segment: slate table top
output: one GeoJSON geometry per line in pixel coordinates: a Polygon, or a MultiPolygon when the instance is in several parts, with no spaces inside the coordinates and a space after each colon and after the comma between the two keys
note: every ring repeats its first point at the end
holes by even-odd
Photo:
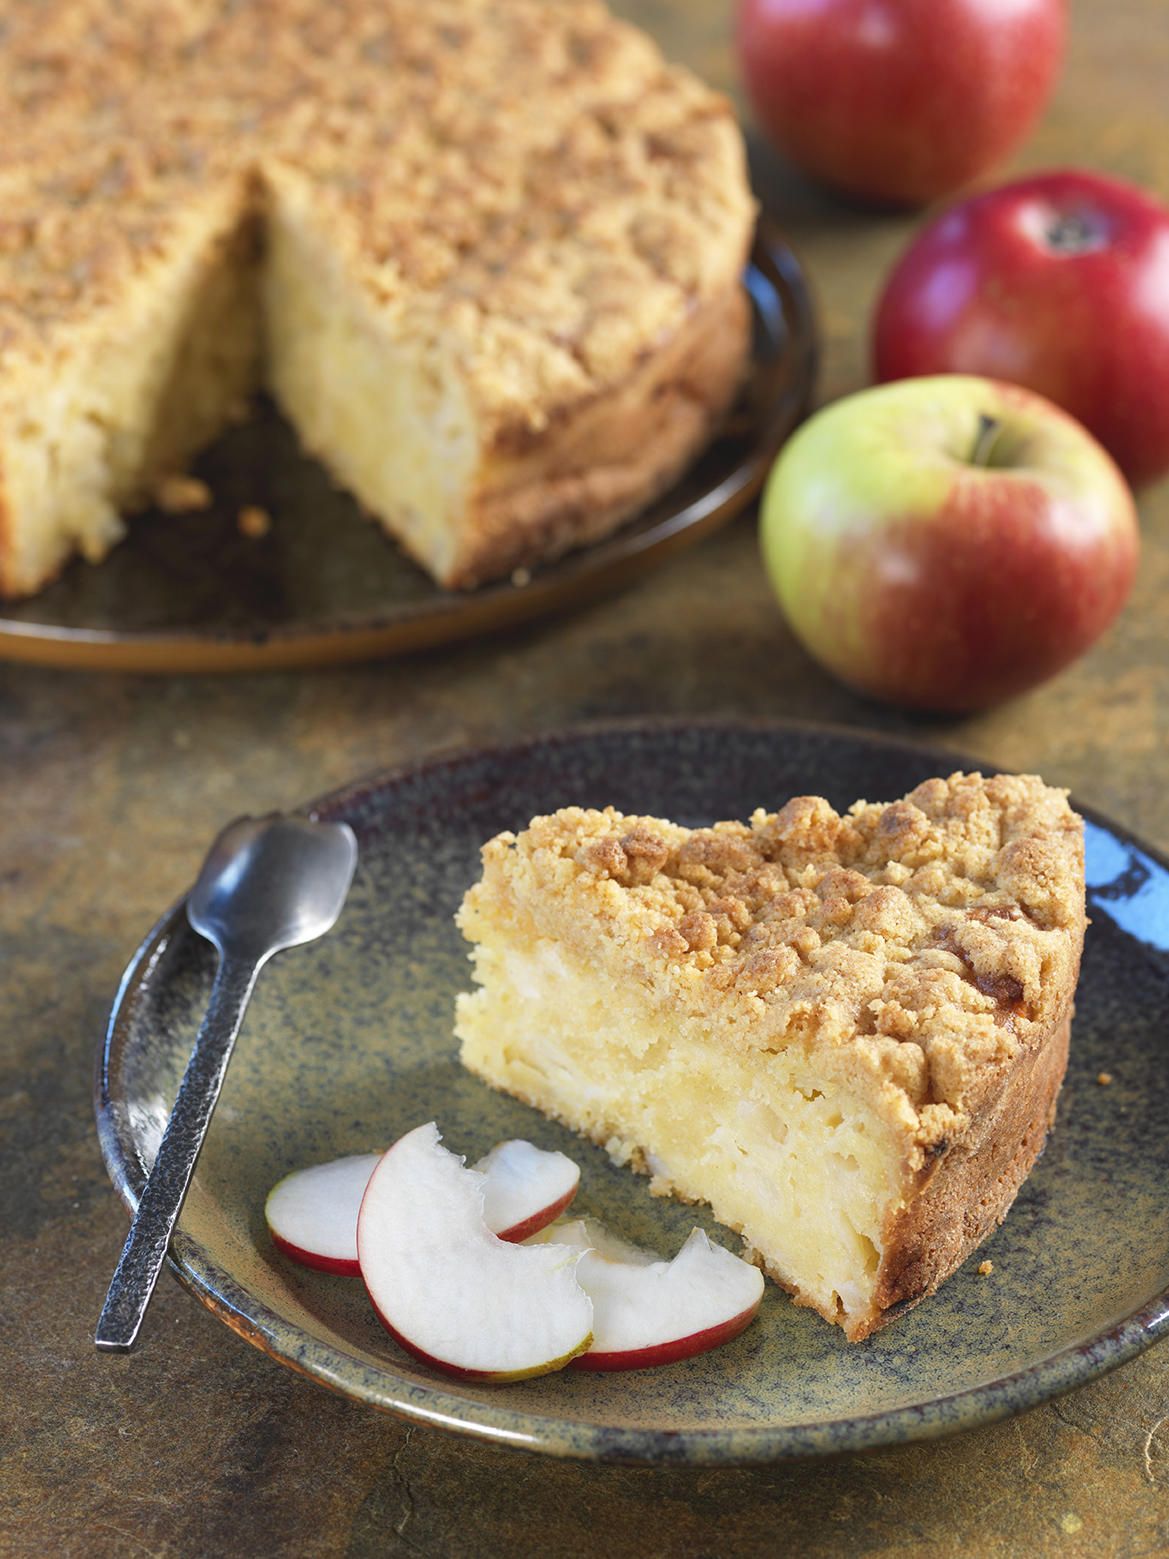
{"type": "MultiPolygon", "coordinates": [[[[13,1556],[656,1554],[1152,1555],[1169,1554],[1169,1348],[1155,1349],[1117,1372],[1017,1419],[940,1442],[821,1462],[718,1472],[613,1468],[547,1461],[403,1426],[285,1372],[230,1333],[169,1279],[160,1284],[145,1346],[128,1358],[98,1357],[89,1339],[125,1223],[99,1159],[89,1099],[93,1052],[124,962],[153,918],[190,882],[212,833],[234,813],[294,805],[357,774],[430,751],[606,716],[715,714],[825,720],[901,733],[1045,775],[1169,850],[1169,482],[1141,496],[1145,554],[1132,605],[1101,647],[1045,688],[984,715],[957,721],[911,719],[854,698],[811,665],[783,626],[758,567],[753,522],[745,518],[621,597],[487,643],[347,671],[173,680],[0,668],[0,1192],[5,1242],[0,1311],[0,1553],[13,1556]]],[[[1169,19],[1164,0],[1073,0],[1070,56],[1055,100],[1015,167],[1086,164],[1138,180],[1169,199],[1169,19]]],[[[826,348],[819,395],[830,398],[864,383],[867,316],[881,276],[913,228],[912,218],[851,212],[819,195],[754,142],[756,187],[798,247],[817,288],[826,348]]],[[[626,0],[621,7],[717,84],[734,89],[727,6],[704,0],[626,0]]]]}

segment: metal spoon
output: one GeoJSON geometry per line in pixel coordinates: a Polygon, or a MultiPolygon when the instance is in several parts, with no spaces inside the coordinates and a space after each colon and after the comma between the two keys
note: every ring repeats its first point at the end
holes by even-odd
{"type": "Polygon", "coordinates": [[[348,825],[277,815],[257,819],[243,818],[229,825],[214,843],[186,903],[189,924],[216,947],[221,957],[208,1006],[181,1083],[170,1119],[142,1194],[99,1320],[95,1340],[98,1349],[124,1352],[133,1347],[163,1262],[259,971],[274,953],[315,940],[333,927],[344,905],[357,863],[357,840],[348,825]]]}

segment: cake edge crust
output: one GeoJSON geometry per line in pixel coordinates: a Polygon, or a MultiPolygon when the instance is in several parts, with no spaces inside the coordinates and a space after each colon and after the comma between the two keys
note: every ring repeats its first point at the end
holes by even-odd
{"type": "Polygon", "coordinates": [[[1004,1220],[1043,1149],[1055,1120],[1058,1098],[1067,1068],[1073,1010],[1071,1003],[1043,1038],[1007,1068],[1001,1086],[972,1113],[964,1131],[937,1147],[919,1173],[911,1197],[889,1223],[870,1317],[846,1331],[850,1341],[861,1341],[932,1294],[1004,1220]]]}
{"type": "MultiPolygon", "coordinates": [[[[518,568],[548,564],[579,548],[607,539],[666,492],[713,441],[744,379],[750,355],[752,312],[740,269],[727,288],[698,302],[672,334],[648,347],[626,378],[557,413],[541,435],[524,431],[522,458],[508,459],[519,435],[510,425],[498,430],[484,452],[486,482],[473,495],[452,566],[437,576],[444,588],[467,591],[500,579],[518,568]]],[[[423,559],[390,521],[377,517],[391,538],[434,574],[433,560],[423,559]]]]}

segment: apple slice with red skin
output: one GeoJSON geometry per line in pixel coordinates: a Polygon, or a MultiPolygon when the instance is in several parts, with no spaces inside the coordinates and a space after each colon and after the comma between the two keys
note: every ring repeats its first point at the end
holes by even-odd
{"type": "Polygon", "coordinates": [[[502,1240],[513,1242],[523,1241],[558,1218],[575,1197],[580,1181],[580,1168],[562,1153],[540,1149],[524,1139],[510,1139],[498,1144],[471,1167],[486,1177],[484,1192],[484,1214],[487,1225],[502,1240]]]}
{"type": "Polygon", "coordinates": [[[714,1348],[738,1335],[755,1318],[765,1286],[761,1271],[709,1240],[703,1231],[695,1228],[672,1261],[666,1261],[617,1239],[592,1220],[582,1219],[547,1227],[532,1243],[550,1241],[584,1251],[576,1276],[593,1303],[593,1342],[589,1349],[572,1360],[573,1368],[595,1371],[641,1369],[676,1362],[714,1348]]]}
{"type": "MultiPolygon", "coordinates": [[[[357,1221],[361,1201],[380,1154],[353,1155],[291,1173],[275,1185],[266,1202],[265,1215],[273,1243],[286,1255],[306,1266],[340,1275],[361,1276],[357,1248],[357,1221]]],[[[540,1149],[520,1138],[498,1144],[473,1167],[486,1176],[484,1216],[488,1227],[502,1240],[521,1241],[555,1220],[571,1202],[579,1185],[580,1169],[563,1154],[540,1149]]]]}
{"type": "Polygon", "coordinates": [[[303,1265],[339,1275],[360,1276],[356,1240],[357,1214],[371,1174],[382,1156],[375,1153],[349,1156],[289,1173],[272,1188],[265,1205],[265,1217],[273,1243],[284,1254],[303,1265]]]}
{"type": "Polygon", "coordinates": [[[431,1122],[405,1135],[384,1154],[371,1176],[359,1212],[357,1238],[361,1274],[378,1318],[399,1344],[421,1361],[464,1378],[493,1383],[521,1379],[561,1368],[591,1344],[593,1306],[575,1276],[582,1252],[557,1243],[522,1245],[503,1241],[491,1232],[484,1219],[485,1175],[465,1168],[461,1160],[442,1147],[437,1126],[431,1122]]]}

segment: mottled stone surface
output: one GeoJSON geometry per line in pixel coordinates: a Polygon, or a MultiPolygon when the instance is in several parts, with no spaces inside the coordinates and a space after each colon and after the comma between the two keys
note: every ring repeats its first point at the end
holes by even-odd
{"type": "MultiPolygon", "coordinates": [[[[708,1472],[609,1469],[541,1461],[409,1429],[293,1378],[234,1337],[169,1280],[161,1286],[142,1351],[127,1359],[97,1358],[88,1340],[125,1223],[101,1170],[88,1099],[94,1046],[125,958],[160,908],[188,883],[210,835],[231,813],[290,804],[359,773],[430,749],[606,715],[713,712],[829,720],[914,733],[1008,766],[1035,768],[1169,849],[1169,484],[1142,498],[1146,550],[1137,592],[1121,623],[1097,651],[1045,689],[989,714],[960,722],[912,721],[856,700],[811,666],[785,631],[759,572],[750,521],[671,563],[640,589],[576,615],[476,647],[341,673],[194,681],[100,678],[16,669],[0,672],[0,1033],[0,1195],[5,1233],[0,1390],[0,1552],[15,1555],[356,1554],[829,1553],[1149,1555],[1169,1553],[1169,1349],[1156,1350],[1111,1376],[1019,1419],[946,1442],[826,1463],[708,1472]]],[[[1169,199],[1169,34],[1163,0],[1081,0],[1073,5],[1072,54],[1056,101],[1019,166],[1085,162],[1143,180],[1169,199]]],[[[820,291],[827,347],[823,394],[835,395],[864,382],[864,322],[881,273],[912,228],[909,219],[858,215],[828,204],[759,149],[756,176],[767,203],[790,229],[820,291]]],[[[624,6],[716,81],[731,84],[725,5],[648,2],[624,6]]]]}

